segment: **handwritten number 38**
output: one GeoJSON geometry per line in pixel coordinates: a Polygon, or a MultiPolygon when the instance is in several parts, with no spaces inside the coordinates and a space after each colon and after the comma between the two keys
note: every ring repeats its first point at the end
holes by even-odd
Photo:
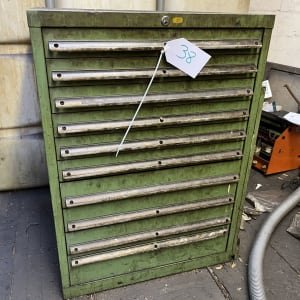
{"type": "Polygon", "coordinates": [[[182,45],[180,46],[184,48],[183,50],[182,48],[182,52],[183,52],[181,56],[177,55],[176,56],[181,59],[184,59],[186,63],[190,64],[192,60],[192,58],[196,57],[196,53],[193,51],[189,51],[189,49],[186,45],[182,45]]]}

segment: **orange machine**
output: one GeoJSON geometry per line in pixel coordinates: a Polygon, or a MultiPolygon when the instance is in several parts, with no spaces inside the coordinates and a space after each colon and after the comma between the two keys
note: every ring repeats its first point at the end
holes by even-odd
{"type": "Polygon", "coordinates": [[[281,117],[288,112],[263,112],[262,115],[253,162],[253,167],[261,171],[267,175],[290,170],[300,168],[300,126],[294,125],[281,117]]]}

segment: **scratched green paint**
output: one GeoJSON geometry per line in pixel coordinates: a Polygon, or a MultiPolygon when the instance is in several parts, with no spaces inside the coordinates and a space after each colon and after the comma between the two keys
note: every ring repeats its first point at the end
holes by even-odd
{"type": "MultiPolygon", "coordinates": [[[[28,14],[28,22],[30,27],[40,100],[55,224],[63,290],[65,298],[94,292],[226,261],[236,254],[237,237],[243,201],[246,189],[262,103],[260,88],[274,16],[180,14],[185,21],[181,24],[172,24],[168,27],[161,26],[162,13],[122,13],[118,12],[31,10],[28,14]],[[56,137],[56,126],[62,122],[68,123],[119,120],[129,119],[135,109],[135,105],[112,108],[75,110],[55,109],[54,102],[57,97],[72,97],[142,95],[149,79],[95,82],[55,83],[49,77],[51,70],[61,70],[140,68],[153,68],[157,58],[157,53],[131,52],[124,58],[123,53],[49,53],[47,41],[60,40],[165,41],[185,36],[188,40],[255,39],[262,41],[263,49],[225,50],[207,50],[213,56],[210,65],[255,64],[259,73],[251,75],[217,76],[203,76],[193,80],[186,77],[167,79],[155,79],[149,94],[186,92],[232,88],[254,89],[254,97],[224,99],[200,100],[192,103],[187,101],[183,104],[144,105],[138,117],[143,118],[169,115],[202,113],[240,109],[250,110],[250,120],[188,125],[177,128],[173,127],[131,131],[127,141],[153,139],[236,130],[247,130],[246,141],[226,141],[215,143],[151,150],[143,152],[122,153],[116,160],[112,154],[57,161],[60,157],[57,151],[63,146],[116,143],[121,139],[123,132],[97,133],[86,136],[56,137]],[[75,268],[70,267],[68,249],[70,245],[129,234],[199,221],[217,217],[230,217],[229,235],[212,240],[155,252],[141,254],[75,268]],[[62,169],[86,167],[217,152],[227,150],[243,150],[242,160],[202,164],[156,171],[133,173],[60,183],[62,169]],[[190,190],[129,199],[69,209],[63,208],[64,196],[70,196],[127,189],[224,175],[241,174],[238,183],[199,188],[190,190]],[[65,233],[67,221],[121,214],[133,211],[187,203],[229,196],[235,199],[233,203],[224,206],[102,227],[70,233],[65,233]]],[[[179,13],[168,13],[171,18],[179,13]]],[[[160,67],[167,66],[164,61],[160,67]]]]}

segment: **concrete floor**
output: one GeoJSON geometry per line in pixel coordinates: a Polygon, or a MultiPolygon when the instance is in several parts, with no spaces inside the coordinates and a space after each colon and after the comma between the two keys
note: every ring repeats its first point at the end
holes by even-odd
{"type": "MultiPolygon", "coordinates": [[[[39,300],[62,300],[60,284],[60,278],[56,251],[54,229],[52,218],[49,190],[45,187],[18,191],[0,193],[0,300],[39,300]]],[[[265,213],[246,224],[245,230],[240,232],[240,258],[233,262],[171,276],[91,295],[74,298],[85,300],[91,299],[98,300],[151,300],[162,299],[167,300],[210,299],[214,300],[231,299],[243,300],[248,298],[246,273],[247,259],[252,241],[261,224],[269,213],[265,213]]],[[[268,299],[277,300],[287,299],[292,300],[300,299],[300,241],[285,232],[297,208],[285,218],[276,231],[272,238],[265,257],[264,273],[265,285],[268,299]]],[[[262,184],[261,191],[268,190],[284,199],[291,191],[287,189],[281,192],[282,179],[287,180],[291,179],[296,173],[290,172],[284,177],[277,175],[265,177],[253,170],[249,184],[249,191],[254,190],[257,183],[262,184]]]]}

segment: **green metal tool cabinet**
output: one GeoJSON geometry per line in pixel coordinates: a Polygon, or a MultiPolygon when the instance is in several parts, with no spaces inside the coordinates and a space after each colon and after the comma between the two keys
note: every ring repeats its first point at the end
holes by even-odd
{"type": "Polygon", "coordinates": [[[28,21],[30,29],[40,102],[63,291],[66,298],[116,287],[231,260],[237,253],[238,231],[262,105],[261,85],[274,17],[253,15],[197,14],[158,12],[112,12],[89,10],[58,10],[34,9],[28,11],[28,21]],[[183,37],[188,39],[210,54],[212,58],[196,78],[192,79],[170,65],[163,59],[148,95],[118,157],[115,156],[117,148],[153,73],[160,51],[166,41],[183,37]]]}

